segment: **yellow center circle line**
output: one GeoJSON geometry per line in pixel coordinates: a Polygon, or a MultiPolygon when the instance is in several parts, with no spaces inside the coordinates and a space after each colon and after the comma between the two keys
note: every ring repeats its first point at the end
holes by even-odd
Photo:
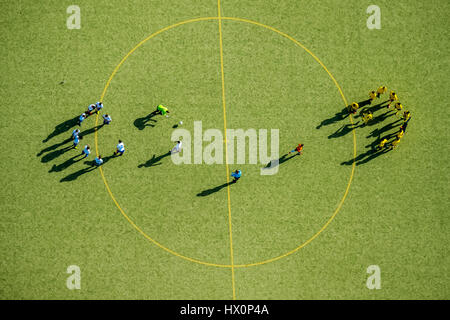
{"type": "MultiPolygon", "coordinates": [[[[352,116],[349,116],[353,129],[353,153],[354,157],[351,172],[344,195],[332,215],[322,227],[322,228],[306,241],[295,248],[281,255],[263,261],[246,264],[234,265],[220,264],[203,261],[180,254],[173,250],[168,248],[146,234],[142,229],[138,227],[124,211],[119,204],[111,190],[105,177],[103,170],[101,166],[99,168],[101,176],[108,193],[120,212],[129,223],[141,234],[148,240],[160,248],[173,255],[188,261],[203,265],[224,268],[240,268],[261,265],[276,261],[297,252],[315,239],[323,232],[334,219],[339,212],[349,192],[350,187],[353,180],[355,168],[356,148],[356,134],[353,126],[354,124],[352,116]]],[[[115,68],[109,78],[103,90],[100,101],[103,101],[110,83],[121,66],[128,58],[136,50],[146,42],[163,32],[185,24],[202,21],[215,20],[219,19],[243,22],[259,26],[272,31],[290,40],[303,49],[317,61],[327,73],[334,83],[338,90],[346,107],[348,104],[344,94],[340,86],[335,78],[318,57],[297,40],[287,34],[267,25],[247,19],[230,17],[203,17],[182,21],[159,30],[144,39],[125,55],[125,56],[115,68]]],[[[98,130],[96,130],[94,135],[95,139],[96,155],[99,156],[98,145],[98,130]]],[[[97,114],[95,125],[98,125],[99,114],[97,114]]]]}

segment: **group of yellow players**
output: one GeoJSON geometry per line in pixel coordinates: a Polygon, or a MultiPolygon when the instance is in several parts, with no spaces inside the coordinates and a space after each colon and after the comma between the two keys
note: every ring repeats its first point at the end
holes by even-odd
{"type": "MultiPolygon", "coordinates": [[[[377,150],[381,150],[385,148],[393,149],[397,147],[404,135],[409,121],[411,119],[411,115],[410,111],[404,110],[402,117],[403,122],[398,133],[393,141],[389,143],[387,139],[383,138],[377,146],[377,150]]],[[[399,100],[398,96],[394,91],[390,91],[388,103],[386,106],[389,110],[392,103],[395,103],[394,106],[396,113],[396,117],[403,110],[403,106],[399,100]]],[[[369,105],[374,100],[387,92],[387,86],[381,86],[375,91],[369,91],[369,105]]],[[[362,113],[362,119],[364,122],[366,124],[373,119],[373,112],[369,110],[362,113]]],[[[349,113],[355,114],[359,108],[359,104],[357,102],[353,102],[348,108],[349,113]]]]}

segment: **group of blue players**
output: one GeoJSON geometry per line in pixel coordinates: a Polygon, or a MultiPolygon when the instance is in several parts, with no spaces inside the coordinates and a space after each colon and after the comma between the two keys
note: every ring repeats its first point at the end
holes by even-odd
{"type": "MultiPolygon", "coordinates": [[[[93,114],[98,114],[103,108],[103,102],[96,102],[98,103],[89,105],[88,109],[79,116],[77,124],[81,127],[83,121],[93,114]]],[[[81,139],[84,138],[80,135],[80,131],[78,128],[73,130],[72,134],[73,144],[73,148],[77,149],[81,139]]],[[[124,143],[120,139],[116,147],[116,151],[114,152],[114,156],[122,156],[125,151],[124,143]]],[[[90,144],[86,144],[83,149],[80,155],[86,158],[91,154],[91,149],[89,145],[90,144]]],[[[106,114],[102,115],[103,121],[102,125],[109,125],[112,121],[111,115],[106,114]]],[[[104,161],[100,154],[95,159],[93,165],[98,166],[103,165],[104,161]]]]}

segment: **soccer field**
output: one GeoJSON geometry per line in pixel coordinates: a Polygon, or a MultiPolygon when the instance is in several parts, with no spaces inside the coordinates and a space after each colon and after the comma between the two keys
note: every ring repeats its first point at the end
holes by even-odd
{"type": "Polygon", "coordinates": [[[2,54],[0,95],[5,113],[0,128],[3,146],[0,161],[2,180],[0,203],[2,217],[1,230],[0,299],[169,299],[218,300],[383,299],[450,299],[448,134],[450,1],[281,0],[248,1],[228,0],[44,1],[2,1],[0,13],[2,54]],[[400,128],[405,109],[413,115],[397,148],[389,148],[400,128]],[[105,108],[77,125],[78,117],[95,102],[102,101],[105,108]],[[393,104],[388,108],[389,91],[395,91],[404,108],[397,115],[393,104]],[[368,104],[369,92],[385,85],[388,91],[368,104]],[[83,138],[76,150],[72,148],[71,133],[78,127],[83,138]],[[169,115],[150,115],[160,103],[169,109],[169,115]],[[114,156],[119,139],[126,145],[124,156],[114,156]],[[168,153],[179,139],[183,143],[181,153],[168,153]],[[346,106],[358,101],[359,110],[350,116],[346,106]],[[305,144],[301,155],[287,154],[300,143],[305,144]],[[86,159],[79,156],[86,144],[93,150],[86,159]],[[105,160],[99,168],[92,165],[98,154],[105,160]],[[363,114],[370,110],[374,117],[364,125],[363,114]],[[242,171],[242,177],[234,184],[231,172],[242,171]],[[111,125],[102,125],[104,113],[112,117],[111,125]],[[381,151],[376,148],[384,137],[389,142],[381,151]],[[380,16],[369,9],[372,4],[379,8],[380,16]],[[231,134],[245,134],[241,140],[231,134]]]}

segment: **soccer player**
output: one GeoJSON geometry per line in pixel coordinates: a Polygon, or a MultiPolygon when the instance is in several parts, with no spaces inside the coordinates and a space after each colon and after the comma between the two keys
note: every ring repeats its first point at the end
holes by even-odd
{"type": "Polygon", "coordinates": [[[402,117],[405,123],[409,122],[411,118],[411,113],[408,111],[406,111],[403,113],[403,117],[402,117]]]}
{"type": "Polygon", "coordinates": [[[394,105],[396,110],[397,110],[396,112],[396,116],[400,113],[403,107],[401,103],[400,102],[396,102],[398,103],[394,103],[396,104],[394,105]]]}
{"type": "Polygon", "coordinates": [[[359,107],[358,103],[354,102],[349,106],[348,110],[349,108],[349,113],[356,114],[357,111],[359,107]]]}
{"type": "Polygon", "coordinates": [[[117,146],[116,151],[115,150],[114,155],[116,155],[120,154],[120,156],[122,156],[125,150],[124,145],[124,144],[120,139],[119,142],[117,146]]]}
{"type": "Polygon", "coordinates": [[[377,90],[377,98],[379,98],[381,94],[383,94],[387,92],[387,87],[385,86],[380,86],[377,90]]]}
{"type": "Polygon", "coordinates": [[[78,121],[78,125],[81,126],[81,124],[87,117],[85,113],[82,113],[79,118],[78,121]]]}
{"type": "Polygon", "coordinates": [[[109,114],[104,114],[106,115],[103,115],[103,120],[104,118],[103,124],[109,125],[110,124],[112,120],[111,116],[107,115],[109,114]]]}
{"type": "Polygon", "coordinates": [[[398,97],[396,93],[393,91],[391,91],[390,94],[389,98],[389,102],[387,106],[387,108],[390,108],[391,103],[395,101],[398,101],[398,97]]]}
{"type": "Polygon", "coordinates": [[[86,158],[89,156],[91,152],[90,147],[89,145],[86,145],[81,154],[82,156],[83,154],[85,159],[86,158]]]}
{"type": "Polygon", "coordinates": [[[94,104],[92,104],[88,106],[88,110],[84,113],[87,113],[87,115],[90,115],[94,113],[96,108],[96,105],[94,104]]]}
{"type": "Polygon", "coordinates": [[[369,94],[369,98],[370,104],[371,104],[373,100],[377,97],[377,95],[375,91],[371,91],[369,94]]]}
{"type": "Polygon", "coordinates": [[[103,160],[101,156],[102,155],[97,155],[99,156],[95,158],[95,160],[94,165],[98,167],[103,164],[104,161],[103,160]]]}
{"type": "Polygon", "coordinates": [[[241,171],[242,170],[236,170],[236,171],[231,174],[231,176],[235,179],[230,183],[235,183],[240,179],[242,174],[241,171]]]}
{"type": "Polygon", "coordinates": [[[401,140],[401,139],[397,137],[390,145],[390,149],[393,149],[397,147],[401,140]]]}
{"type": "Polygon", "coordinates": [[[396,137],[397,139],[401,139],[404,135],[404,131],[403,128],[400,128],[400,130],[397,134],[396,137]]]}
{"type": "Polygon", "coordinates": [[[370,110],[367,112],[363,113],[363,117],[362,118],[364,122],[365,125],[367,125],[368,121],[372,120],[373,118],[373,114],[370,110]]]}
{"type": "Polygon", "coordinates": [[[180,152],[181,150],[182,143],[181,141],[177,141],[177,143],[173,149],[172,147],[172,150],[170,152],[171,154],[180,152]]]}
{"type": "Polygon", "coordinates": [[[377,147],[378,150],[380,150],[384,148],[385,146],[385,145],[388,141],[385,137],[379,144],[377,147]]]}
{"type": "Polygon", "coordinates": [[[166,115],[167,113],[171,113],[170,112],[167,108],[160,104],[161,105],[158,105],[156,110],[156,114],[166,115]]]}
{"type": "Polygon", "coordinates": [[[303,151],[304,144],[298,144],[298,145],[295,149],[291,150],[288,154],[290,154],[297,151],[297,155],[301,155],[302,153],[302,149],[303,151]]]}
{"type": "Polygon", "coordinates": [[[77,149],[77,147],[80,141],[83,137],[78,135],[76,135],[73,141],[73,148],[76,149],[77,149]]]}
{"type": "Polygon", "coordinates": [[[96,108],[96,109],[95,113],[98,114],[98,113],[103,107],[103,106],[102,102],[97,102],[95,106],[96,108]]]}
{"type": "Polygon", "coordinates": [[[77,137],[79,135],[80,131],[79,129],[74,129],[72,133],[72,139],[76,139],[74,138],[77,137]]]}

